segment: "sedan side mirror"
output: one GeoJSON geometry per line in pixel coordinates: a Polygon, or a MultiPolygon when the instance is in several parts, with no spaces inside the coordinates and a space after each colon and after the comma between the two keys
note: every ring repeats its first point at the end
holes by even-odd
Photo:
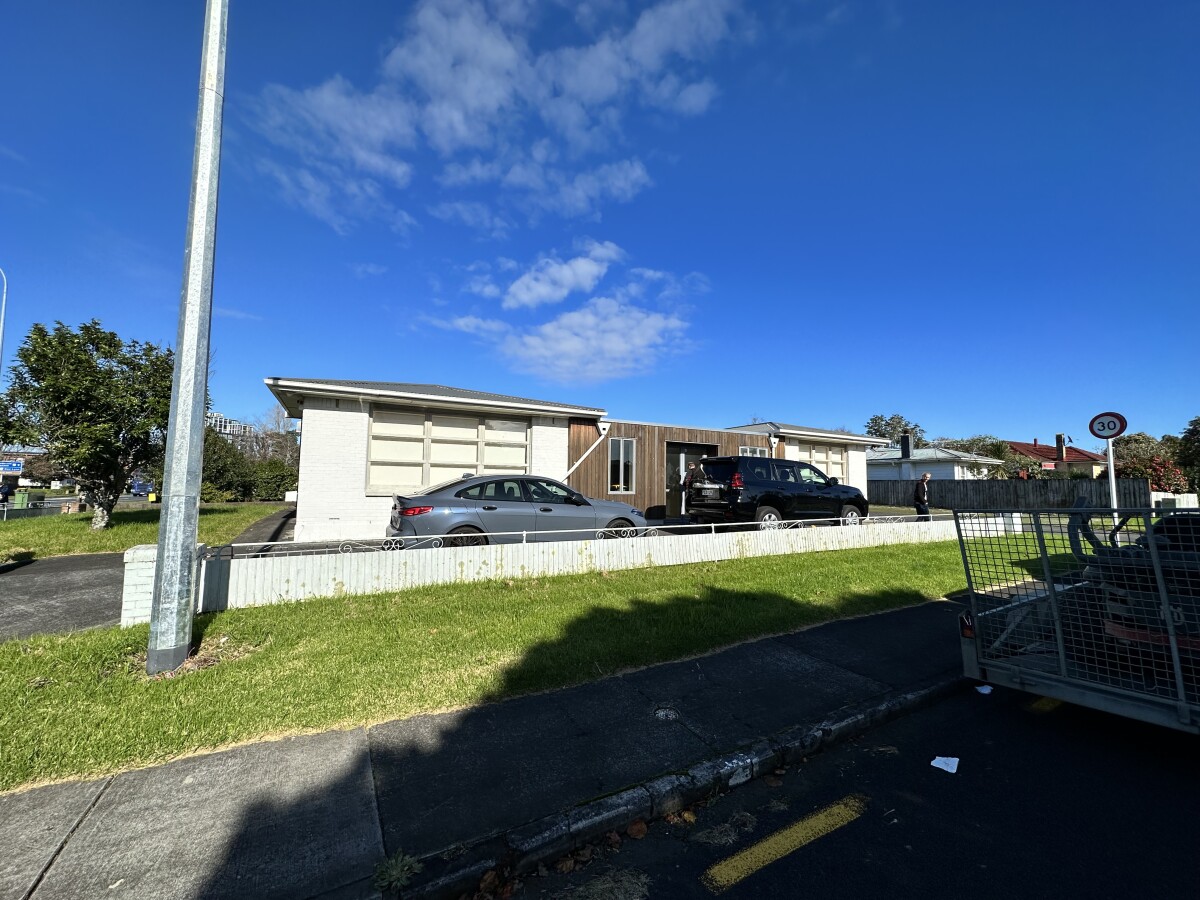
{"type": "Polygon", "coordinates": [[[838,478],[836,477],[830,477],[828,482],[832,485],[836,485],[840,483],[838,478]]]}
{"type": "Polygon", "coordinates": [[[577,492],[573,492],[569,498],[569,502],[574,505],[579,506],[589,505],[587,498],[577,492]]]}

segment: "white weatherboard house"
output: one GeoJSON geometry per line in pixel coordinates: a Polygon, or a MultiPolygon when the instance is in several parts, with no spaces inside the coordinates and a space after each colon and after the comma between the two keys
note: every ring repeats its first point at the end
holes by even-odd
{"type": "Polygon", "coordinates": [[[596,499],[620,499],[646,510],[648,518],[659,519],[679,513],[679,482],[687,460],[722,454],[757,455],[808,461],[867,492],[866,448],[880,442],[872,437],[766,422],[726,430],[611,420],[601,408],[521,398],[437,385],[316,379],[268,378],[265,382],[290,417],[302,419],[301,455],[294,540],[299,541],[384,538],[393,494],[405,494],[468,474],[532,473],[558,479],[596,499]]]}
{"type": "Polygon", "coordinates": [[[924,448],[911,451],[906,457],[901,447],[868,450],[866,462],[869,479],[882,481],[913,480],[919,479],[924,472],[929,472],[933,479],[971,480],[987,478],[988,471],[993,467],[1001,464],[1000,460],[969,453],[940,448],[924,448]]]}
{"type": "Polygon", "coordinates": [[[383,537],[390,515],[392,496],[469,474],[531,472],[561,480],[568,470],[568,420],[582,418],[598,420],[606,413],[601,409],[545,402],[434,385],[333,380],[269,378],[265,382],[289,415],[303,420],[295,534],[296,542],[383,537]]]}

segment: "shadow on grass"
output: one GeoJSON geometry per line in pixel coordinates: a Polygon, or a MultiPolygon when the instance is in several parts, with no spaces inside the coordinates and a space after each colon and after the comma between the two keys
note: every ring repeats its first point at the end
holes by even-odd
{"type": "MultiPolygon", "coordinates": [[[[852,618],[927,601],[916,591],[850,595],[835,604],[806,604],[781,595],[706,587],[696,595],[592,608],[567,624],[555,638],[530,647],[504,671],[496,688],[469,709],[390,722],[347,733],[330,732],[242,748],[209,757],[216,770],[246,782],[230,806],[238,824],[211,836],[225,843],[203,883],[174,895],[204,898],[318,896],[363,885],[378,862],[401,854],[424,858],[433,870],[472,847],[486,859],[511,863],[499,836],[511,829],[712,757],[754,739],[890,689],[890,672],[907,666],[904,677],[958,663],[955,604],[925,604],[914,627],[912,612],[880,620],[852,618]],[[846,617],[818,630],[799,628],[846,617]]],[[[207,618],[197,621],[198,641],[212,622],[207,618]]],[[[205,763],[186,759],[175,765],[201,769],[205,763]]],[[[162,776],[178,784],[182,772],[162,776]]],[[[188,780],[207,784],[194,770],[188,780]]]]}

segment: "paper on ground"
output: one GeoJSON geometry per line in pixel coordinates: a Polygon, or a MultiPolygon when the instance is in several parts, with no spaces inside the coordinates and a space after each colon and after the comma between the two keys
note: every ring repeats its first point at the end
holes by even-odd
{"type": "Polygon", "coordinates": [[[945,770],[950,773],[956,773],[959,761],[959,758],[947,757],[935,757],[931,764],[934,767],[945,770]]]}
{"type": "Polygon", "coordinates": [[[983,694],[990,694],[994,688],[988,685],[982,685],[975,688],[978,693],[983,694]]]}

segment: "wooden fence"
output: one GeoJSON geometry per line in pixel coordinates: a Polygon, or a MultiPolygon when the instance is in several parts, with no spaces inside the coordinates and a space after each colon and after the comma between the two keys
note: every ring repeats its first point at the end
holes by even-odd
{"type": "MultiPolygon", "coordinates": [[[[1071,507],[1079,496],[1086,497],[1090,506],[1104,508],[1111,506],[1108,480],[1087,479],[995,480],[946,480],[929,481],[930,505],[935,508],[972,510],[1021,510],[1071,507]]],[[[871,505],[911,507],[916,480],[893,481],[871,480],[868,484],[868,495],[871,505]]],[[[1116,479],[1119,507],[1141,509],[1152,508],[1149,480],[1145,479],[1116,479]]]]}

